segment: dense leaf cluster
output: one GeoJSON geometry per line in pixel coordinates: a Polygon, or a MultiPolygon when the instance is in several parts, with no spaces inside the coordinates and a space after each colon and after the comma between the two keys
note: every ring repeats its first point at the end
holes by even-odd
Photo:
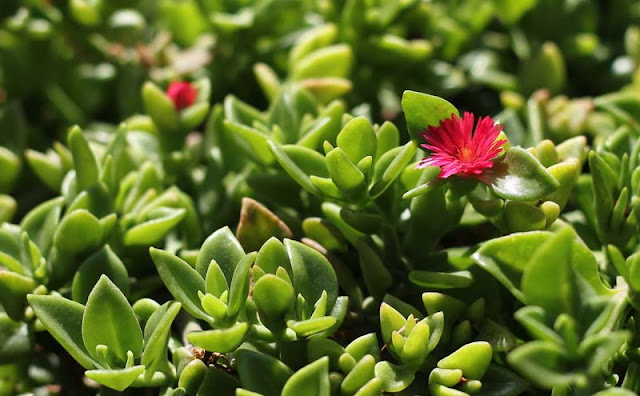
{"type": "Polygon", "coordinates": [[[54,395],[128,394],[249,396],[498,395],[631,395],[640,392],[640,131],[640,2],[632,0],[393,0],[3,0],[0,13],[0,394],[54,395]],[[504,126],[502,151],[483,178],[439,177],[439,167],[415,168],[425,154],[420,133],[463,110],[489,115],[504,126]],[[177,106],[166,88],[174,81],[187,81],[197,96],[177,106]]]}

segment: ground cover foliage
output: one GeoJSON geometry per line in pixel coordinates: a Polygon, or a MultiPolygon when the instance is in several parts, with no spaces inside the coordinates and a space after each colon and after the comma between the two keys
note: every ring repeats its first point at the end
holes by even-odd
{"type": "Polygon", "coordinates": [[[629,0],[256,0],[3,0],[0,11],[0,394],[51,395],[344,395],[632,395],[640,392],[640,233],[640,2],[629,0]]]}

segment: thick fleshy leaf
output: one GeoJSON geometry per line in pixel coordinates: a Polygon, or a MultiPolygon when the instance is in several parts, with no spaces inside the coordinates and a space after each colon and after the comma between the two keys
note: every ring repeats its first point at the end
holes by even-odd
{"type": "Polygon", "coordinates": [[[178,386],[184,389],[188,394],[192,395],[196,394],[204,379],[208,371],[207,365],[201,359],[193,359],[181,370],[178,382],[178,386]]]}
{"type": "Polygon", "coordinates": [[[280,396],[282,389],[289,378],[293,375],[293,371],[289,367],[279,360],[268,355],[250,350],[241,350],[236,354],[238,372],[243,387],[251,391],[260,393],[265,396],[280,396]],[[256,375],[256,373],[263,373],[266,375],[256,375]]]}
{"type": "Polygon", "coordinates": [[[224,101],[224,116],[228,119],[235,121],[241,124],[252,125],[256,121],[263,124],[266,123],[266,118],[264,114],[255,108],[232,95],[228,95],[224,101]]]}
{"type": "Polygon", "coordinates": [[[572,230],[565,228],[549,238],[546,242],[535,251],[523,273],[521,285],[527,305],[541,306],[546,312],[554,317],[561,313],[574,314],[576,295],[576,286],[571,263],[573,235],[572,230]]]}
{"type": "MultiPolygon", "coordinates": [[[[311,217],[305,219],[302,223],[302,229],[305,236],[317,242],[330,251],[344,251],[347,249],[345,240],[341,233],[333,224],[326,220],[318,217],[311,217]]],[[[343,211],[341,210],[341,216],[343,211]]]]}
{"type": "Polygon", "coordinates": [[[20,321],[24,319],[24,310],[27,304],[26,296],[36,288],[37,284],[32,278],[10,271],[0,270],[0,303],[9,317],[16,321],[20,321]]]}
{"type": "Polygon", "coordinates": [[[109,245],[107,245],[91,256],[81,264],[73,279],[72,286],[72,294],[73,300],[85,304],[91,291],[102,275],[107,275],[112,282],[127,296],[129,293],[129,284],[128,273],[126,268],[120,259],[112,250],[109,245]]]}
{"type": "Polygon", "coordinates": [[[201,296],[201,303],[202,307],[207,314],[211,315],[213,319],[217,322],[226,324],[232,320],[236,318],[228,318],[227,311],[228,307],[226,303],[222,301],[222,299],[227,300],[228,293],[224,293],[224,297],[222,294],[219,298],[209,293],[201,296]]]}
{"type": "Polygon", "coordinates": [[[268,274],[276,274],[278,267],[283,267],[290,276],[292,274],[291,265],[285,248],[282,242],[273,236],[266,242],[261,247],[256,258],[255,266],[259,267],[268,274]]]}
{"type": "Polygon", "coordinates": [[[178,302],[167,302],[158,308],[151,316],[146,323],[144,331],[144,348],[141,358],[141,364],[145,366],[145,377],[149,372],[149,377],[155,372],[156,368],[160,368],[160,364],[167,363],[167,341],[169,337],[172,323],[175,318],[178,314],[182,305],[178,302]]]}
{"type": "Polygon", "coordinates": [[[391,336],[393,331],[397,331],[402,328],[406,324],[406,320],[401,314],[388,304],[382,303],[380,307],[380,315],[381,331],[384,342],[387,343],[391,340],[391,336]]]}
{"type": "Polygon", "coordinates": [[[113,370],[90,370],[85,372],[86,376],[100,384],[121,392],[130,386],[137,378],[140,375],[144,372],[145,368],[142,364],[128,368],[113,370]]]}
{"type": "Polygon", "coordinates": [[[359,241],[357,248],[359,255],[360,266],[364,279],[365,283],[370,294],[376,298],[381,299],[392,285],[393,281],[391,275],[376,252],[364,241],[359,241]]]}
{"type": "Polygon", "coordinates": [[[54,235],[53,242],[55,247],[64,253],[74,255],[89,251],[99,246],[103,236],[103,231],[99,220],[86,210],[80,209],[66,215],[58,227],[54,235]]]}
{"type": "Polygon", "coordinates": [[[231,282],[229,291],[229,300],[227,314],[230,318],[235,318],[244,307],[245,303],[249,293],[250,279],[250,269],[258,253],[253,252],[248,254],[240,260],[235,269],[231,282]]]}
{"type": "Polygon", "coordinates": [[[328,23],[318,26],[316,26],[307,30],[299,37],[289,53],[289,64],[292,65],[314,50],[324,47],[333,43],[338,33],[337,27],[333,24],[328,23]]]}
{"type": "Polygon", "coordinates": [[[503,208],[504,218],[509,232],[522,232],[540,230],[545,229],[547,222],[544,212],[538,207],[521,202],[515,201],[507,201],[503,208]]]}
{"type": "Polygon", "coordinates": [[[330,327],[322,333],[320,335],[327,337],[335,333],[341,326],[347,315],[349,306],[349,297],[343,296],[339,296],[336,300],[335,304],[331,309],[328,315],[329,316],[335,319],[334,325],[330,327]]]}
{"type": "Polygon", "coordinates": [[[205,280],[189,264],[172,254],[162,250],[150,248],[150,253],[160,276],[163,282],[167,288],[176,299],[181,302],[185,310],[194,317],[205,320],[209,317],[202,309],[197,291],[205,291],[205,280]]]}
{"type": "Polygon", "coordinates": [[[571,160],[562,162],[548,168],[548,172],[559,182],[559,188],[554,192],[545,198],[545,200],[549,200],[558,204],[563,209],[569,198],[577,180],[577,176],[579,175],[581,165],[577,159],[573,159],[571,160]]]}
{"type": "Polygon", "coordinates": [[[309,148],[297,145],[284,145],[280,147],[285,154],[307,175],[311,176],[311,175],[319,177],[329,177],[329,172],[325,163],[325,159],[321,154],[314,150],[309,148]]]}
{"type": "Polygon", "coordinates": [[[376,396],[381,395],[384,388],[383,381],[378,378],[373,378],[360,388],[353,396],[376,396]]]}
{"type": "Polygon", "coordinates": [[[345,351],[348,353],[358,361],[363,357],[368,354],[372,355],[376,361],[380,361],[380,348],[377,337],[375,333],[370,333],[364,335],[357,338],[351,342],[345,347],[345,351]]]}
{"type": "Polygon", "coordinates": [[[289,175],[295,181],[308,192],[318,195],[319,191],[318,190],[311,181],[310,177],[292,160],[283,148],[272,141],[269,141],[269,146],[279,164],[289,175]]]}
{"type": "Polygon", "coordinates": [[[141,223],[126,231],[124,235],[124,244],[127,246],[136,246],[138,245],[147,246],[155,243],[162,239],[165,235],[182,221],[186,214],[186,209],[158,208],[148,215],[149,219],[141,223]]]}
{"type": "Polygon", "coordinates": [[[423,364],[428,352],[430,329],[428,325],[425,321],[419,321],[409,332],[400,355],[404,364],[410,367],[419,367],[423,364]]]}
{"type": "Polygon", "coordinates": [[[337,135],[341,129],[342,125],[342,121],[345,111],[345,104],[341,101],[336,100],[327,105],[326,107],[321,113],[315,124],[301,137],[296,146],[301,146],[313,149],[317,149],[322,145],[324,141],[328,141],[331,144],[336,144],[337,135]]]}
{"type": "Polygon", "coordinates": [[[14,216],[17,210],[17,203],[15,199],[8,195],[4,194],[0,194],[0,223],[10,222],[14,216]]]}
{"type": "Polygon", "coordinates": [[[481,341],[477,341],[465,345],[446,357],[442,359],[438,362],[438,367],[444,369],[459,369],[463,371],[463,376],[469,379],[481,379],[489,366],[493,355],[492,349],[489,343],[481,341]]]}
{"type": "Polygon", "coordinates": [[[279,79],[275,71],[271,67],[264,63],[259,62],[253,66],[253,72],[255,77],[263,92],[269,101],[273,100],[280,88],[281,84],[279,79]]]}
{"type": "Polygon", "coordinates": [[[522,276],[522,272],[530,259],[538,247],[549,237],[550,233],[533,231],[534,232],[518,233],[499,238],[486,242],[473,256],[475,261],[504,285],[520,300],[524,302],[524,295],[520,290],[520,281],[522,276]]]}
{"type": "Polygon", "coordinates": [[[539,52],[531,57],[527,62],[524,62],[521,68],[521,77],[523,92],[528,94],[537,89],[544,88],[548,90],[551,94],[556,94],[562,89],[566,82],[567,74],[564,57],[562,53],[556,44],[552,42],[545,42],[540,48],[539,52]]]}
{"type": "Polygon", "coordinates": [[[285,223],[266,207],[253,199],[246,197],[242,199],[242,205],[239,222],[236,233],[236,237],[245,250],[250,251],[258,250],[269,238],[274,237],[281,239],[293,237],[291,231],[285,223]]]}
{"type": "Polygon", "coordinates": [[[332,180],[341,192],[354,199],[360,199],[366,190],[366,182],[365,175],[351,162],[341,148],[335,148],[326,155],[326,163],[332,180]]]}
{"type": "Polygon", "coordinates": [[[413,158],[417,149],[417,143],[412,140],[403,146],[387,151],[380,159],[376,161],[373,178],[374,183],[368,193],[374,198],[382,194],[401,173],[413,158]]]}
{"type": "Polygon", "coordinates": [[[170,98],[157,86],[151,82],[146,82],[142,88],[142,96],[144,107],[146,112],[153,120],[156,125],[159,129],[174,132],[179,128],[179,119],[178,114],[170,98]]]}
{"type": "Polygon", "coordinates": [[[351,91],[353,85],[351,81],[345,78],[331,77],[323,77],[319,78],[311,78],[303,80],[300,83],[309,93],[313,95],[318,103],[324,104],[338,98],[351,91]]]}
{"type": "Polygon", "coordinates": [[[215,260],[212,260],[207,271],[205,280],[206,284],[206,292],[211,294],[216,297],[220,297],[225,291],[228,291],[228,284],[223,272],[215,260]]]}
{"type": "Polygon", "coordinates": [[[299,140],[302,119],[305,114],[309,114],[315,116],[317,112],[317,107],[313,97],[303,88],[299,85],[295,84],[284,84],[282,88],[277,96],[271,104],[269,111],[268,125],[276,125],[280,128],[283,139],[282,143],[293,143],[299,140]]]}
{"type": "Polygon", "coordinates": [[[294,331],[298,336],[303,337],[307,337],[321,332],[327,329],[332,327],[336,322],[336,318],[329,316],[323,316],[323,317],[308,319],[309,320],[296,321],[292,320],[287,323],[288,327],[294,331]]]}
{"type": "Polygon", "coordinates": [[[565,349],[553,343],[545,341],[531,341],[513,350],[508,356],[508,362],[519,372],[528,379],[543,387],[548,389],[558,385],[566,385],[578,381],[586,384],[586,379],[583,374],[571,374],[565,371],[568,363],[565,349]]]}
{"type": "MultiPolygon", "coordinates": [[[[524,302],[526,298],[520,289],[522,274],[534,253],[552,234],[544,231],[533,231],[531,232],[517,233],[485,242],[472,257],[477,263],[505,286],[515,297],[524,302]]],[[[611,295],[612,291],[603,284],[600,278],[597,261],[589,249],[580,242],[573,240],[571,264],[573,268],[593,289],[597,294],[606,295],[611,295]]]]}
{"type": "Polygon", "coordinates": [[[206,277],[207,269],[212,259],[215,260],[223,271],[228,283],[230,283],[237,263],[244,257],[245,253],[241,245],[228,227],[224,227],[216,231],[207,238],[200,249],[196,265],[196,269],[202,278],[206,277]]]}
{"type": "Polygon", "coordinates": [[[328,296],[327,303],[327,309],[331,310],[335,304],[338,294],[338,284],[336,275],[331,265],[323,255],[314,249],[299,242],[289,240],[285,240],[284,244],[290,260],[293,275],[292,279],[295,290],[303,295],[310,309],[325,290],[328,296]]]}
{"type": "Polygon", "coordinates": [[[376,135],[370,122],[365,117],[361,116],[352,119],[345,125],[337,137],[337,146],[341,148],[352,163],[358,163],[363,157],[375,155],[376,151],[377,140],[376,135]]]}
{"type": "Polygon", "coordinates": [[[90,354],[94,354],[98,345],[106,345],[112,353],[124,363],[127,359],[127,352],[131,351],[135,358],[141,354],[143,345],[143,337],[141,329],[136,317],[126,298],[114,283],[106,276],[102,275],[90,294],[84,312],[82,322],[82,336],[85,345],[90,354]]]}
{"type": "Polygon", "coordinates": [[[588,361],[587,371],[590,376],[598,375],[599,370],[609,361],[614,358],[616,354],[625,342],[629,341],[629,333],[625,331],[616,331],[606,334],[600,334],[588,338],[580,344],[578,352],[580,356],[588,361]]]}
{"type": "Polygon", "coordinates": [[[226,353],[234,351],[244,340],[250,327],[247,322],[240,322],[229,328],[192,332],[187,335],[187,339],[196,346],[212,352],[226,353]]]}
{"type": "Polygon", "coordinates": [[[564,345],[564,340],[553,329],[546,325],[546,314],[543,308],[538,306],[525,306],[516,311],[514,316],[529,333],[534,337],[539,340],[555,342],[559,345],[564,345]]]}
{"type": "Polygon", "coordinates": [[[157,302],[149,298],[141,298],[135,302],[132,306],[132,308],[137,317],[140,322],[145,322],[149,320],[149,319],[156,311],[161,306],[157,302]]]}
{"type": "Polygon", "coordinates": [[[488,174],[493,191],[499,196],[506,199],[525,201],[537,200],[555,191],[559,186],[558,182],[540,163],[534,156],[522,148],[516,147],[511,147],[500,161],[496,162],[492,170],[488,174]]]}
{"type": "Polygon", "coordinates": [[[191,131],[203,122],[206,118],[208,114],[210,107],[209,102],[198,102],[182,110],[179,114],[179,121],[181,129],[185,131],[191,131]]]}
{"type": "Polygon", "coordinates": [[[6,365],[21,361],[29,357],[32,353],[32,341],[30,338],[27,323],[14,321],[5,314],[0,314],[0,363],[6,365]]]}
{"type": "Polygon", "coordinates": [[[330,388],[328,371],[329,359],[324,357],[302,368],[290,377],[282,389],[282,396],[296,396],[300,395],[311,396],[330,396],[330,388]]]}
{"type": "Polygon", "coordinates": [[[350,47],[344,44],[340,44],[318,49],[308,54],[294,63],[292,70],[292,75],[295,80],[298,80],[315,77],[347,77],[351,68],[353,60],[353,53],[350,47]]]}
{"type": "Polygon", "coordinates": [[[66,172],[62,163],[62,162],[57,154],[51,150],[47,150],[46,154],[31,149],[27,149],[25,153],[25,157],[29,165],[34,172],[48,187],[54,191],[59,191],[63,179],[66,172]]]}
{"type": "Polygon", "coordinates": [[[0,169],[4,169],[0,177],[0,193],[7,193],[12,190],[21,170],[21,163],[20,158],[7,148],[0,146],[0,169]]]}
{"type": "Polygon", "coordinates": [[[81,191],[98,182],[99,178],[99,166],[96,158],[89,146],[89,144],[79,127],[76,126],[70,130],[68,137],[68,142],[73,158],[74,168],[76,172],[76,180],[78,191],[81,191]]]}
{"type": "Polygon", "coordinates": [[[457,109],[449,102],[439,97],[413,91],[404,91],[401,104],[404,112],[410,137],[413,139],[418,137],[418,132],[425,130],[430,126],[438,126],[441,121],[451,118],[452,114],[459,115],[457,109]]]}
{"type": "Polygon", "coordinates": [[[291,284],[273,274],[266,274],[259,279],[255,284],[253,288],[253,298],[255,302],[257,310],[261,317],[266,317],[272,319],[283,319],[285,315],[293,310],[293,305],[295,301],[295,292],[291,284]]]}
{"type": "Polygon", "coordinates": [[[523,393],[530,385],[523,379],[511,371],[498,365],[492,364],[489,367],[486,373],[483,377],[482,385],[482,390],[484,394],[490,394],[502,396],[516,396],[523,393]]]}
{"type": "Polygon", "coordinates": [[[27,298],[37,317],[49,332],[65,349],[72,357],[86,369],[91,369],[96,367],[96,363],[89,354],[83,340],[82,333],[82,322],[85,308],[83,305],[59,296],[49,295],[37,295],[31,294],[27,298]]]}
{"type": "Polygon", "coordinates": [[[214,394],[221,396],[238,396],[237,390],[241,385],[239,381],[232,375],[214,367],[209,367],[203,380],[195,396],[205,396],[214,394]]]}
{"type": "Polygon", "coordinates": [[[409,280],[414,283],[422,287],[427,288],[445,289],[454,288],[461,288],[470,286],[473,282],[473,275],[468,271],[459,271],[447,273],[445,272],[436,272],[430,271],[414,270],[409,273],[409,280]]]}
{"type": "Polygon", "coordinates": [[[307,355],[309,360],[314,361],[322,357],[327,356],[329,357],[330,364],[330,368],[337,369],[340,356],[345,352],[345,348],[336,342],[330,339],[318,337],[312,337],[307,344],[307,355]]]}
{"type": "Polygon", "coordinates": [[[268,146],[269,136],[254,128],[235,122],[229,120],[225,120],[224,125],[230,135],[239,141],[239,146],[244,149],[247,153],[256,159],[261,165],[269,165],[274,162],[274,157],[268,146]]]}
{"type": "Polygon", "coordinates": [[[438,384],[443,385],[449,387],[454,387],[459,383],[462,378],[463,374],[461,369],[448,369],[434,368],[431,372],[429,376],[429,384],[438,384]]]}
{"type": "Polygon", "coordinates": [[[22,229],[28,233],[29,237],[40,249],[45,255],[51,246],[56,228],[60,220],[62,209],[64,205],[64,197],[58,197],[45,202],[28,212],[22,220],[20,224],[22,229]]]}
{"type": "Polygon", "coordinates": [[[407,388],[414,381],[415,375],[415,370],[402,366],[395,365],[386,361],[381,361],[375,365],[375,376],[382,381],[383,389],[386,392],[393,392],[391,393],[399,392],[407,388]]]}
{"type": "Polygon", "coordinates": [[[349,373],[345,377],[341,385],[341,394],[346,395],[353,395],[363,386],[375,376],[374,369],[376,365],[376,361],[372,355],[367,355],[360,359],[349,373]]]}
{"type": "Polygon", "coordinates": [[[376,131],[377,143],[376,152],[375,156],[376,160],[380,159],[382,155],[390,150],[399,146],[400,142],[399,130],[394,124],[386,120],[376,131]]]}

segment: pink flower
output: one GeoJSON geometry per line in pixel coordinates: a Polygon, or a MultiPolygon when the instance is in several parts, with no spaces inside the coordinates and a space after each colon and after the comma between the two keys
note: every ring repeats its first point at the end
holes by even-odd
{"type": "Polygon", "coordinates": [[[427,144],[420,145],[431,152],[430,157],[423,159],[415,168],[423,168],[427,166],[439,166],[441,170],[439,177],[444,179],[454,175],[483,180],[486,170],[492,168],[494,164],[493,160],[503,151],[502,145],[506,143],[506,140],[496,140],[503,128],[503,125],[496,125],[491,117],[480,117],[473,133],[475,117],[471,112],[465,112],[461,118],[454,114],[448,119],[441,121],[437,127],[431,125],[427,130],[420,132],[427,144]]]}
{"type": "Polygon", "coordinates": [[[187,82],[172,82],[169,86],[167,90],[167,94],[173,102],[176,109],[181,110],[192,105],[195,101],[197,94],[197,90],[191,83],[187,82]]]}

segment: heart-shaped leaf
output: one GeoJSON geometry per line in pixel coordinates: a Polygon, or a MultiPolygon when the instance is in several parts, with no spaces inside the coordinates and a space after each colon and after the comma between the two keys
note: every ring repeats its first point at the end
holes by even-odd
{"type": "Polygon", "coordinates": [[[135,358],[141,354],[143,345],[143,337],[141,329],[136,317],[124,294],[118,288],[107,276],[102,275],[89,296],[82,320],[82,336],[85,345],[90,354],[94,354],[98,345],[107,346],[123,364],[127,359],[127,352],[131,351],[135,358]]]}
{"type": "Polygon", "coordinates": [[[430,126],[438,126],[441,121],[451,118],[452,114],[459,115],[458,110],[449,102],[439,97],[427,94],[406,90],[403,94],[401,103],[406,119],[410,137],[414,139],[418,137],[418,133],[426,129],[430,126]]]}
{"type": "Polygon", "coordinates": [[[215,260],[223,271],[228,283],[230,283],[236,266],[245,255],[244,250],[234,235],[227,226],[216,231],[207,238],[200,249],[196,265],[196,269],[202,278],[206,278],[207,269],[212,259],[215,260]]]}
{"type": "Polygon", "coordinates": [[[554,192],[559,186],[558,182],[542,165],[534,156],[522,148],[516,147],[511,147],[505,154],[501,160],[495,163],[493,168],[488,174],[491,187],[496,194],[502,198],[523,201],[528,201],[540,199],[554,192]]]}
{"type": "Polygon", "coordinates": [[[331,265],[323,255],[314,249],[299,242],[286,239],[284,243],[291,264],[293,275],[292,279],[294,287],[297,292],[302,294],[309,305],[309,310],[311,310],[313,305],[320,297],[325,290],[328,296],[327,303],[327,310],[331,310],[335,304],[338,294],[338,284],[336,275],[331,265]]]}
{"type": "Polygon", "coordinates": [[[99,279],[102,274],[107,275],[113,282],[125,295],[129,295],[129,284],[128,273],[126,268],[120,259],[112,250],[108,244],[83,262],[74,277],[72,284],[72,294],[73,300],[85,304],[91,291],[99,279]]]}

